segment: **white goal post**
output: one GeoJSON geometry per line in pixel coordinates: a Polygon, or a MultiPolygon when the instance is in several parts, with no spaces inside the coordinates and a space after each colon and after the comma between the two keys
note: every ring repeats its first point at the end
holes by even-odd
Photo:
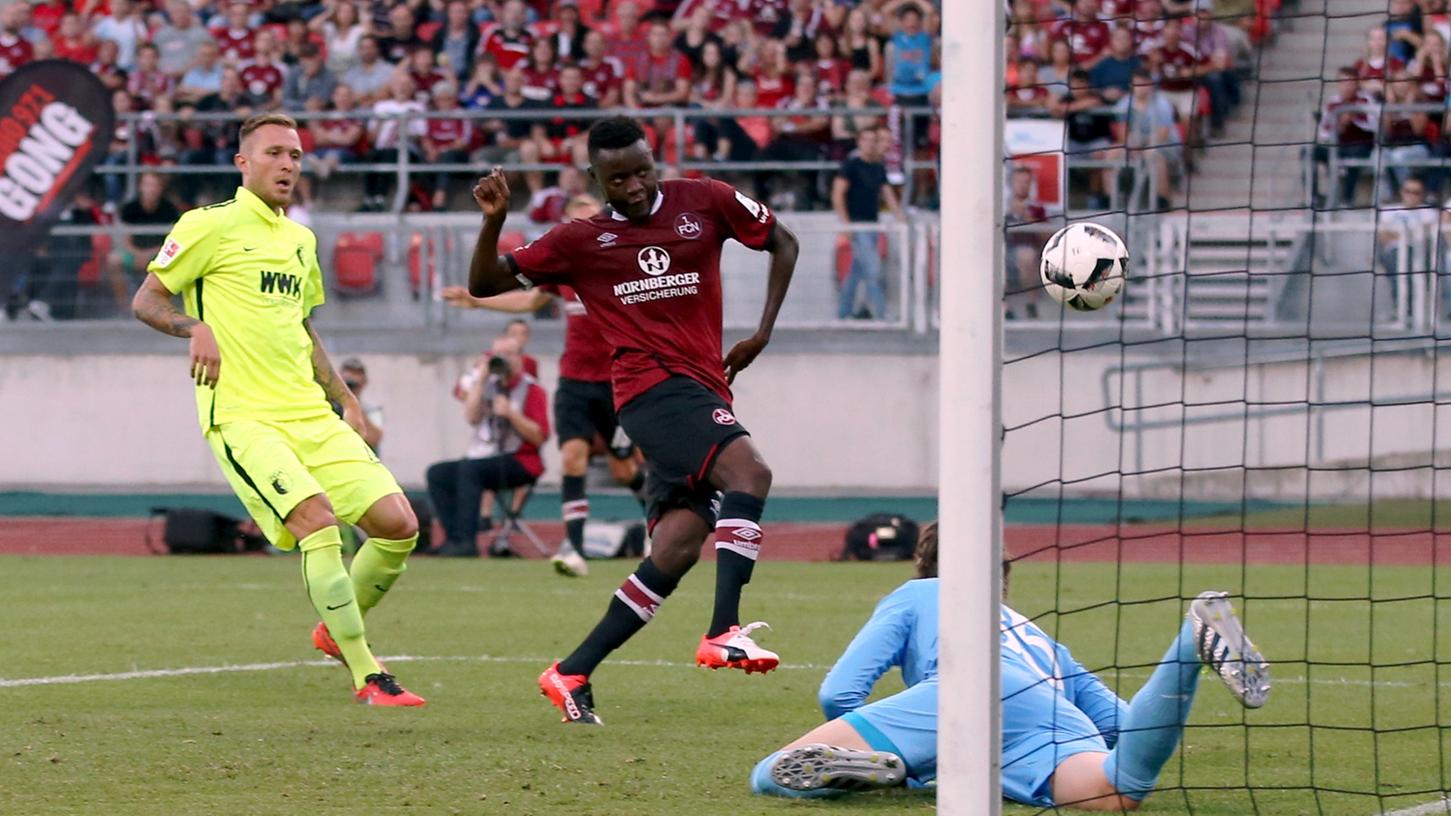
{"type": "Polygon", "coordinates": [[[1001,538],[999,463],[1000,435],[1000,366],[1003,277],[1003,229],[1001,199],[1004,9],[1002,0],[953,0],[942,3],[942,62],[941,233],[939,391],[940,656],[938,813],[960,816],[994,816],[1000,812],[999,633],[1001,538]]]}

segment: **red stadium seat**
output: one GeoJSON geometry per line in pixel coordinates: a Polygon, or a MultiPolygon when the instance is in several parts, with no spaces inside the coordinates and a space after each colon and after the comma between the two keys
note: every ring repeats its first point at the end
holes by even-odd
{"type": "Polygon", "coordinates": [[[100,283],[102,279],[102,268],[112,248],[112,240],[110,234],[100,233],[91,235],[91,243],[92,251],[91,256],[77,269],[77,282],[84,285],[92,285],[100,283]]]}
{"type": "Polygon", "coordinates": [[[379,232],[366,233],[342,233],[335,244],[333,258],[334,288],[341,293],[351,295],[365,295],[376,291],[378,284],[377,267],[383,256],[383,237],[379,232]]]}

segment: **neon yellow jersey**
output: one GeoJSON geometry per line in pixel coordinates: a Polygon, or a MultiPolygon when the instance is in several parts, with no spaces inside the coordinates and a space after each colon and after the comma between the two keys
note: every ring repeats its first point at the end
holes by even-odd
{"type": "Polygon", "coordinates": [[[189,211],[178,220],[148,268],[174,294],[182,294],[187,314],[211,326],[222,360],[215,390],[201,385],[195,391],[202,430],[234,420],[292,420],[323,416],[332,411],[321,387],[314,379],[311,357],[314,345],[302,322],[325,298],[314,233],[274,210],[249,190],[239,188],[234,199],[189,211]]]}

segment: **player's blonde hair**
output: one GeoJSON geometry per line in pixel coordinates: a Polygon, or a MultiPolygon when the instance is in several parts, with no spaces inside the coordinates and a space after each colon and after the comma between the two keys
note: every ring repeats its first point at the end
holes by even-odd
{"type": "Polygon", "coordinates": [[[298,126],[296,121],[291,117],[281,113],[274,112],[254,115],[245,120],[240,127],[239,136],[239,143],[243,143],[257,130],[268,125],[278,125],[289,129],[296,130],[298,126]]]}

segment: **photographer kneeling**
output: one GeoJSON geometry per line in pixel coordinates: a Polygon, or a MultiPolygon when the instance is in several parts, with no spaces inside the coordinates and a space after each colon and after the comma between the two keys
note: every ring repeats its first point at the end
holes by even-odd
{"type": "Polygon", "coordinates": [[[465,378],[464,416],[474,431],[463,459],[439,462],[428,468],[426,478],[430,497],[447,539],[432,555],[476,558],[480,499],[485,491],[503,490],[533,483],[544,471],[538,448],[549,436],[548,402],[544,389],[524,371],[517,341],[503,336],[494,341],[490,355],[465,378]]]}

